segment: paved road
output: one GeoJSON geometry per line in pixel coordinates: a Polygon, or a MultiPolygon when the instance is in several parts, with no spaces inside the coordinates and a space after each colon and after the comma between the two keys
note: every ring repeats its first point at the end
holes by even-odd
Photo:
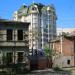
{"type": "Polygon", "coordinates": [[[35,71],[30,73],[32,74],[26,74],[29,75],[72,75],[68,72],[62,72],[64,71],[59,72],[49,71],[45,70],[47,71],[35,71]]]}
{"type": "Polygon", "coordinates": [[[31,74],[26,74],[29,75],[72,75],[70,74],[66,74],[62,73],[64,74],[60,73],[53,73],[49,72],[51,73],[47,72],[49,73],[37,73],[33,74],[35,73],[31,74]]]}
{"type": "Polygon", "coordinates": [[[68,74],[60,74],[56,73],[58,74],[54,73],[38,73],[36,74],[26,74],[29,75],[70,75],[68,74]]]}

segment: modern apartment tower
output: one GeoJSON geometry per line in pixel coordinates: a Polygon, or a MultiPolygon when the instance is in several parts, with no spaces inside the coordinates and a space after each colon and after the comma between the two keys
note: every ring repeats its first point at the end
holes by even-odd
{"type": "Polygon", "coordinates": [[[19,9],[20,10],[15,11],[13,16],[13,20],[18,21],[26,22],[30,22],[29,31],[29,49],[32,49],[30,50],[35,49],[44,49],[47,45],[48,47],[48,42],[56,37],[56,22],[57,18],[55,9],[53,5],[50,5],[46,6],[40,3],[32,3],[31,5],[27,6],[26,5],[22,5],[19,9]]]}

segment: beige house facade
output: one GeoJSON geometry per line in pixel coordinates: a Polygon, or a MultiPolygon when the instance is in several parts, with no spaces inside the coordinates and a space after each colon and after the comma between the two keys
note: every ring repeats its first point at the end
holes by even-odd
{"type": "Polygon", "coordinates": [[[28,34],[29,32],[28,31],[29,23],[25,22],[26,23],[22,22],[12,21],[4,20],[0,20],[0,64],[4,64],[8,63],[11,64],[24,63],[28,62],[28,58],[27,58],[29,50],[29,49],[28,41],[29,43],[28,39],[29,41],[28,36],[29,38],[28,34]]]}
{"type": "Polygon", "coordinates": [[[18,9],[20,10],[15,11],[13,16],[13,20],[15,21],[30,22],[29,31],[29,48],[30,50],[34,49],[35,51],[35,49],[40,50],[38,49],[43,49],[47,46],[45,45],[48,45],[49,40],[54,39],[56,35],[56,21],[57,19],[55,7],[52,5],[46,6],[40,3],[32,3],[32,4],[28,6],[24,5],[23,5],[18,9]]]}

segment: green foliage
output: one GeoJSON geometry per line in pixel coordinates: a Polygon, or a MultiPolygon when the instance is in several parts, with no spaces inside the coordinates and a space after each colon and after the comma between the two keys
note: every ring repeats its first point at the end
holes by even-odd
{"type": "Polygon", "coordinates": [[[61,68],[60,68],[57,66],[52,69],[56,71],[61,71],[61,68]]]}
{"type": "Polygon", "coordinates": [[[18,13],[22,12],[22,10],[26,8],[26,7],[27,6],[23,5],[19,8],[18,13]]]}
{"type": "Polygon", "coordinates": [[[23,16],[27,16],[29,14],[26,13],[24,14],[23,15],[23,16]]]}
{"type": "Polygon", "coordinates": [[[43,7],[42,10],[42,11],[46,11],[47,9],[47,7],[43,7]]]}
{"type": "Polygon", "coordinates": [[[44,49],[45,55],[46,56],[47,56],[51,57],[55,55],[56,54],[55,51],[56,50],[50,49],[47,47],[44,49]]]}
{"type": "Polygon", "coordinates": [[[49,49],[47,48],[45,48],[45,55],[48,56],[49,56],[49,49]]]}
{"type": "Polygon", "coordinates": [[[45,48],[45,55],[48,56],[52,57],[54,54],[54,53],[53,49],[45,48]]]}

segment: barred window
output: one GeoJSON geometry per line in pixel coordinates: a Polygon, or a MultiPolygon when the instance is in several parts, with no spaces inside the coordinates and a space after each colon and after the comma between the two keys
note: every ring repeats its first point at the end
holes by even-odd
{"type": "Polygon", "coordinates": [[[9,29],[7,31],[7,41],[9,41],[13,39],[13,30],[9,29]]]}
{"type": "Polygon", "coordinates": [[[23,30],[18,30],[18,40],[23,40],[23,30]]]}

